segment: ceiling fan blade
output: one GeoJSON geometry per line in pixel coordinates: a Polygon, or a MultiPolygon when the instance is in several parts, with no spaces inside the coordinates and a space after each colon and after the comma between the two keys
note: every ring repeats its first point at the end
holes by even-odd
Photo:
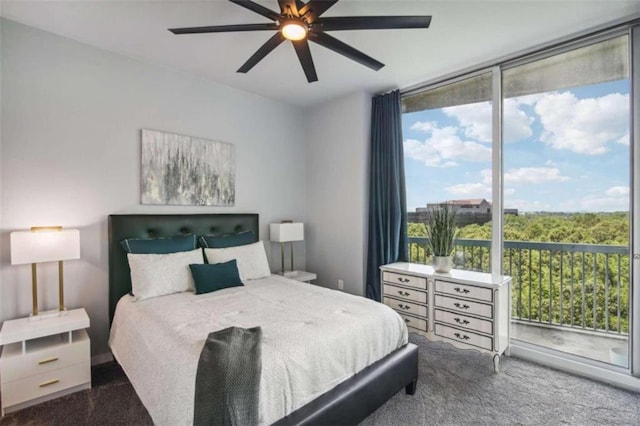
{"type": "Polygon", "coordinates": [[[311,0],[302,7],[299,7],[299,12],[300,16],[305,16],[305,17],[309,23],[313,23],[317,19],[327,10],[335,4],[339,0],[311,0]]]}
{"type": "Polygon", "coordinates": [[[275,23],[261,23],[259,24],[245,24],[233,25],[211,26],[198,27],[178,28],[172,28],[168,30],[175,34],[192,34],[205,33],[228,32],[248,31],[269,30],[277,30],[279,26],[275,23]]]}
{"type": "Polygon", "coordinates": [[[277,32],[254,53],[236,72],[242,73],[246,73],[250,70],[268,54],[285,40],[284,36],[279,32],[277,32]]]}
{"type": "Polygon", "coordinates": [[[392,29],[428,28],[431,21],[431,16],[369,16],[365,17],[334,17],[320,18],[313,22],[312,27],[315,30],[329,31],[346,30],[392,29]]]}
{"type": "Polygon", "coordinates": [[[314,82],[318,80],[314,64],[312,59],[310,50],[308,42],[305,38],[304,40],[292,41],[292,42],[307,79],[309,83],[314,82]]]}
{"type": "Polygon", "coordinates": [[[280,6],[281,14],[286,16],[291,15],[295,17],[299,17],[298,6],[296,0],[278,0],[279,6],[280,6]]]}
{"type": "Polygon", "coordinates": [[[261,5],[249,0],[229,0],[229,1],[252,11],[272,20],[275,21],[280,19],[280,15],[274,11],[261,5]]]}
{"type": "Polygon", "coordinates": [[[333,37],[325,33],[321,33],[309,32],[307,35],[310,40],[333,51],[349,58],[376,71],[377,71],[385,65],[356,49],[333,37]]]}

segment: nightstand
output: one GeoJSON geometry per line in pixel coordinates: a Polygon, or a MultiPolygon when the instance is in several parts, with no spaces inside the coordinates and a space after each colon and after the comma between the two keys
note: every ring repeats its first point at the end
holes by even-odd
{"type": "Polygon", "coordinates": [[[91,323],[85,309],[74,309],[67,311],[66,315],[36,319],[24,318],[5,321],[0,332],[0,343],[3,347],[0,363],[1,409],[2,414],[17,410],[84,389],[91,389],[90,352],[90,341],[86,330],[91,323]]]}
{"type": "Polygon", "coordinates": [[[314,273],[303,271],[295,271],[295,274],[294,274],[287,272],[284,276],[288,278],[303,282],[305,282],[309,283],[317,278],[317,275],[314,273]]]}

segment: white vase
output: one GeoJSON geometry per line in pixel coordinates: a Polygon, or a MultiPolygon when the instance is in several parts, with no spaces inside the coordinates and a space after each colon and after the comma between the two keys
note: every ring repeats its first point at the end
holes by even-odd
{"type": "Polygon", "coordinates": [[[453,264],[451,256],[433,256],[433,266],[436,272],[443,273],[447,273],[451,271],[453,264]]]}

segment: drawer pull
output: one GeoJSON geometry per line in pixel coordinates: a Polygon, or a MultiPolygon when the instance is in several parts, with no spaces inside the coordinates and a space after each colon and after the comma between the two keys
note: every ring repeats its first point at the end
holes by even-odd
{"type": "Polygon", "coordinates": [[[460,318],[456,317],[453,320],[459,324],[468,325],[470,323],[469,321],[465,319],[466,320],[461,320],[460,318]]]}
{"type": "Polygon", "coordinates": [[[52,357],[52,358],[45,359],[38,362],[39,365],[41,365],[57,361],[60,358],[56,357],[52,357]]]}
{"type": "Polygon", "coordinates": [[[410,296],[410,293],[408,292],[402,291],[398,291],[398,294],[402,296],[410,296]]]}
{"type": "Polygon", "coordinates": [[[463,304],[461,305],[460,303],[456,302],[455,304],[454,302],[454,306],[460,309],[468,309],[471,307],[465,304],[463,304]]]}
{"type": "Polygon", "coordinates": [[[470,337],[466,335],[462,335],[459,333],[454,333],[454,336],[461,340],[468,340],[469,338],[470,337]]]}
{"type": "Polygon", "coordinates": [[[470,292],[470,290],[466,289],[462,289],[458,287],[455,287],[454,289],[456,292],[466,294],[470,292]]]}
{"type": "Polygon", "coordinates": [[[404,322],[408,324],[408,323],[412,322],[408,319],[404,318],[404,322]]]}
{"type": "Polygon", "coordinates": [[[412,308],[408,305],[400,304],[398,304],[398,307],[401,309],[405,310],[409,310],[412,308]]]}
{"type": "Polygon", "coordinates": [[[411,279],[400,277],[397,278],[399,282],[404,283],[408,283],[410,280],[411,279]]]}
{"type": "Polygon", "coordinates": [[[39,387],[44,387],[55,384],[59,382],[59,379],[54,379],[47,381],[40,384],[39,387]]]}

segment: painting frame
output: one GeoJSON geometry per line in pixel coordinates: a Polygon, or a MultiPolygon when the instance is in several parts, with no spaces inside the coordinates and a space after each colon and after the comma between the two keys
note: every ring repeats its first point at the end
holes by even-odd
{"type": "Polygon", "coordinates": [[[148,129],[141,129],[141,192],[140,203],[146,205],[230,206],[235,206],[235,146],[229,143],[202,138],[148,129]]]}

